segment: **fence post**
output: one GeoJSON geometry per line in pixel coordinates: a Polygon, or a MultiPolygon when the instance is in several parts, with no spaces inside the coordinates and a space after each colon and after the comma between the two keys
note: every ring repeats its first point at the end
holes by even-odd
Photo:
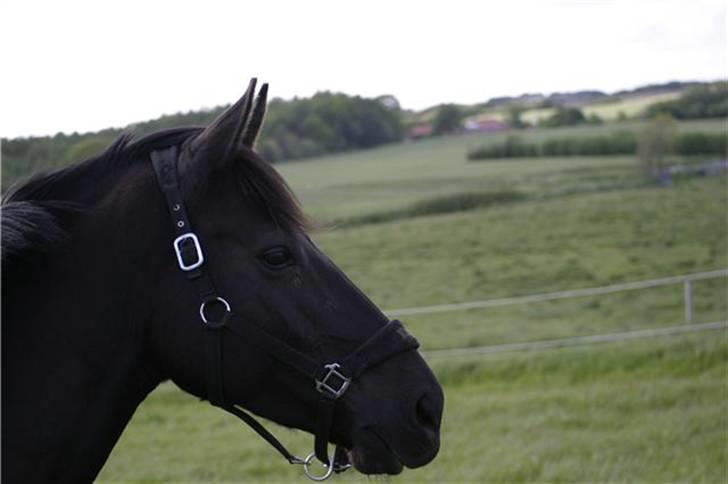
{"type": "Polygon", "coordinates": [[[692,296],[692,281],[688,279],[684,281],[684,306],[685,320],[686,324],[691,324],[693,319],[692,296]]]}

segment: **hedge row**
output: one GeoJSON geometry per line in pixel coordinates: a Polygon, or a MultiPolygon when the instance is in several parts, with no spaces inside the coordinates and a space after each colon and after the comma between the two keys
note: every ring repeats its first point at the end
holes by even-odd
{"type": "MultiPolygon", "coordinates": [[[[555,138],[546,140],[540,143],[528,143],[519,135],[509,135],[504,142],[486,145],[472,150],[466,155],[469,160],[474,160],[502,158],[563,156],[603,156],[636,154],[638,142],[636,135],[631,132],[627,131],[619,131],[607,136],[594,136],[555,138]]],[[[727,142],[728,137],[720,133],[687,133],[676,136],[673,149],[675,154],[684,155],[715,154],[725,154],[728,148],[727,142]]]]}
{"type": "Polygon", "coordinates": [[[697,133],[688,133],[678,136],[675,145],[675,152],[679,154],[686,155],[711,154],[726,154],[728,147],[728,136],[720,133],[715,134],[697,133]]]}

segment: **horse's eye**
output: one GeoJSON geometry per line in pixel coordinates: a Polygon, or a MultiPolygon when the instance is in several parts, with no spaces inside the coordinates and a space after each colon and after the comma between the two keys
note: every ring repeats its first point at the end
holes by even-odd
{"type": "Polygon", "coordinates": [[[262,253],[261,258],[268,267],[272,269],[281,269],[294,264],[295,262],[291,253],[286,247],[275,247],[270,249],[269,249],[262,253]]]}

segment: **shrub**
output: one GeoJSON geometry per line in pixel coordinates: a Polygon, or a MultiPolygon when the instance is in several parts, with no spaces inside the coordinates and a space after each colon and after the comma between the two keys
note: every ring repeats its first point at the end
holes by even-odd
{"type": "Polygon", "coordinates": [[[711,85],[702,85],[691,88],[677,99],[658,103],[649,106],[646,112],[647,117],[651,118],[661,114],[667,114],[677,119],[706,118],[715,118],[728,116],[728,82],[718,82],[711,85]]]}
{"type": "Polygon", "coordinates": [[[515,135],[509,135],[503,143],[498,143],[484,146],[473,150],[468,153],[467,158],[471,160],[493,158],[533,157],[539,156],[539,148],[537,144],[525,142],[521,136],[515,135]]]}
{"type": "Polygon", "coordinates": [[[453,104],[445,104],[440,107],[433,121],[433,134],[438,135],[453,133],[459,131],[461,127],[461,122],[463,115],[459,107],[453,104]]]}
{"type": "Polygon", "coordinates": [[[604,121],[600,116],[595,113],[591,113],[587,118],[586,121],[589,124],[596,125],[600,125],[604,123],[604,121]]]}
{"type": "Polygon", "coordinates": [[[628,131],[619,131],[606,136],[552,138],[544,141],[539,145],[532,143],[527,143],[517,136],[509,136],[504,143],[490,145],[475,149],[468,153],[469,160],[500,158],[550,156],[585,156],[635,154],[637,142],[634,135],[628,131]]]}
{"type": "Polygon", "coordinates": [[[113,142],[113,137],[104,137],[94,136],[82,139],[69,147],[66,153],[65,159],[73,161],[81,161],[100,154],[113,142]]]}
{"type": "Polygon", "coordinates": [[[403,208],[384,212],[372,213],[334,222],[340,226],[354,226],[366,224],[383,223],[423,216],[442,214],[464,211],[521,201],[528,198],[524,193],[510,190],[502,190],[493,192],[469,192],[446,195],[425,199],[403,208]]]}
{"type": "MultiPolygon", "coordinates": [[[[617,131],[608,136],[591,136],[556,138],[547,139],[539,145],[525,142],[520,136],[509,136],[504,143],[492,144],[471,150],[466,157],[470,160],[523,157],[576,156],[594,156],[629,155],[638,153],[638,140],[634,133],[627,131],[617,131]]],[[[664,127],[653,126],[640,134],[641,155],[651,157],[650,151],[661,159],[669,153],[687,156],[705,154],[728,154],[728,137],[720,133],[690,133],[676,135],[668,122],[664,127]]]]}
{"type": "Polygon", "coordinates": [[[660,114],[640,133],[638,145],[638,157],[640,165],[645,176],[649,178],[655,178],[659,176],[668,156],[674,152],[676,136],[676,124],[673,118],[668,114],[660,114]]]}
{"type": "Polygon", "coordinates": [[[675,152],[682,155],[719,154],[726,154],[728,147],[728,138],[725,134],[717,133],[685,133],[677,138],[675,142],[675,152]]]}
{"type": "Polygon", "coordinates": [[[524,193],[508,190],[493,192],[469,192],[451,195],[447,195],[424,200],[413,204],[406,212],[411,216],[420,216],[434,214],[439,214],[470,210],[477,208],[518,201],[525,199],[524,193]]]}
{"type": "Polygon", "coordinates": [[[550,127],[569,126],[587,123],[587,120],[581,110],[577,108],[558,108],[554,114],[543,120],[539,124],[544,127],[550,127]]]}

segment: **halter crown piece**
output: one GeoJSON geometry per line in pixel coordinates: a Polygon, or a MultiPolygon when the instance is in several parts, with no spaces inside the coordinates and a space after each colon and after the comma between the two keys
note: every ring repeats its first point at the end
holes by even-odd
{"type": "Polygon", "coordinates": [[[328,456],[328,446],[335,405],[360,375],[368,369],[403,352],[417,349],[419,345],[416,339],[407,333],[399,321],[390,321],[350,354],[338,362],[321,362],[295,349],[280,339],[273,336],[257,325],[238,318],[228,302],[218,294],[211,278],[205,271],[205,258],[200,239],[193,231],[184,206],[177,175],[177,150],[177,145],[154,151],[150,155],[158,184],[165,197],[174,230],[173,247],[179,269],[195,286],[200,297],[199,317],[206,330],[206,374],[207,398],[212,405],[219,407],[239,418],[269,443],[291,464],[302,465],[306,476],[315,481],[327,480],[334,472],[342,472],[351,466],[344,449],[337,446],[333,457],[328,456]],[[296,457],[252,416],[240,407],[226,400],[223,383],[223,337],[232,335],[263,349],[294,371],[311,380],[313,389],[319,393],[318,423],[314,441],[314,451],[305,458],[296,457]],[[315,456],[324,467],[324,473],[316,476],[311,468],[315,456]]]}

